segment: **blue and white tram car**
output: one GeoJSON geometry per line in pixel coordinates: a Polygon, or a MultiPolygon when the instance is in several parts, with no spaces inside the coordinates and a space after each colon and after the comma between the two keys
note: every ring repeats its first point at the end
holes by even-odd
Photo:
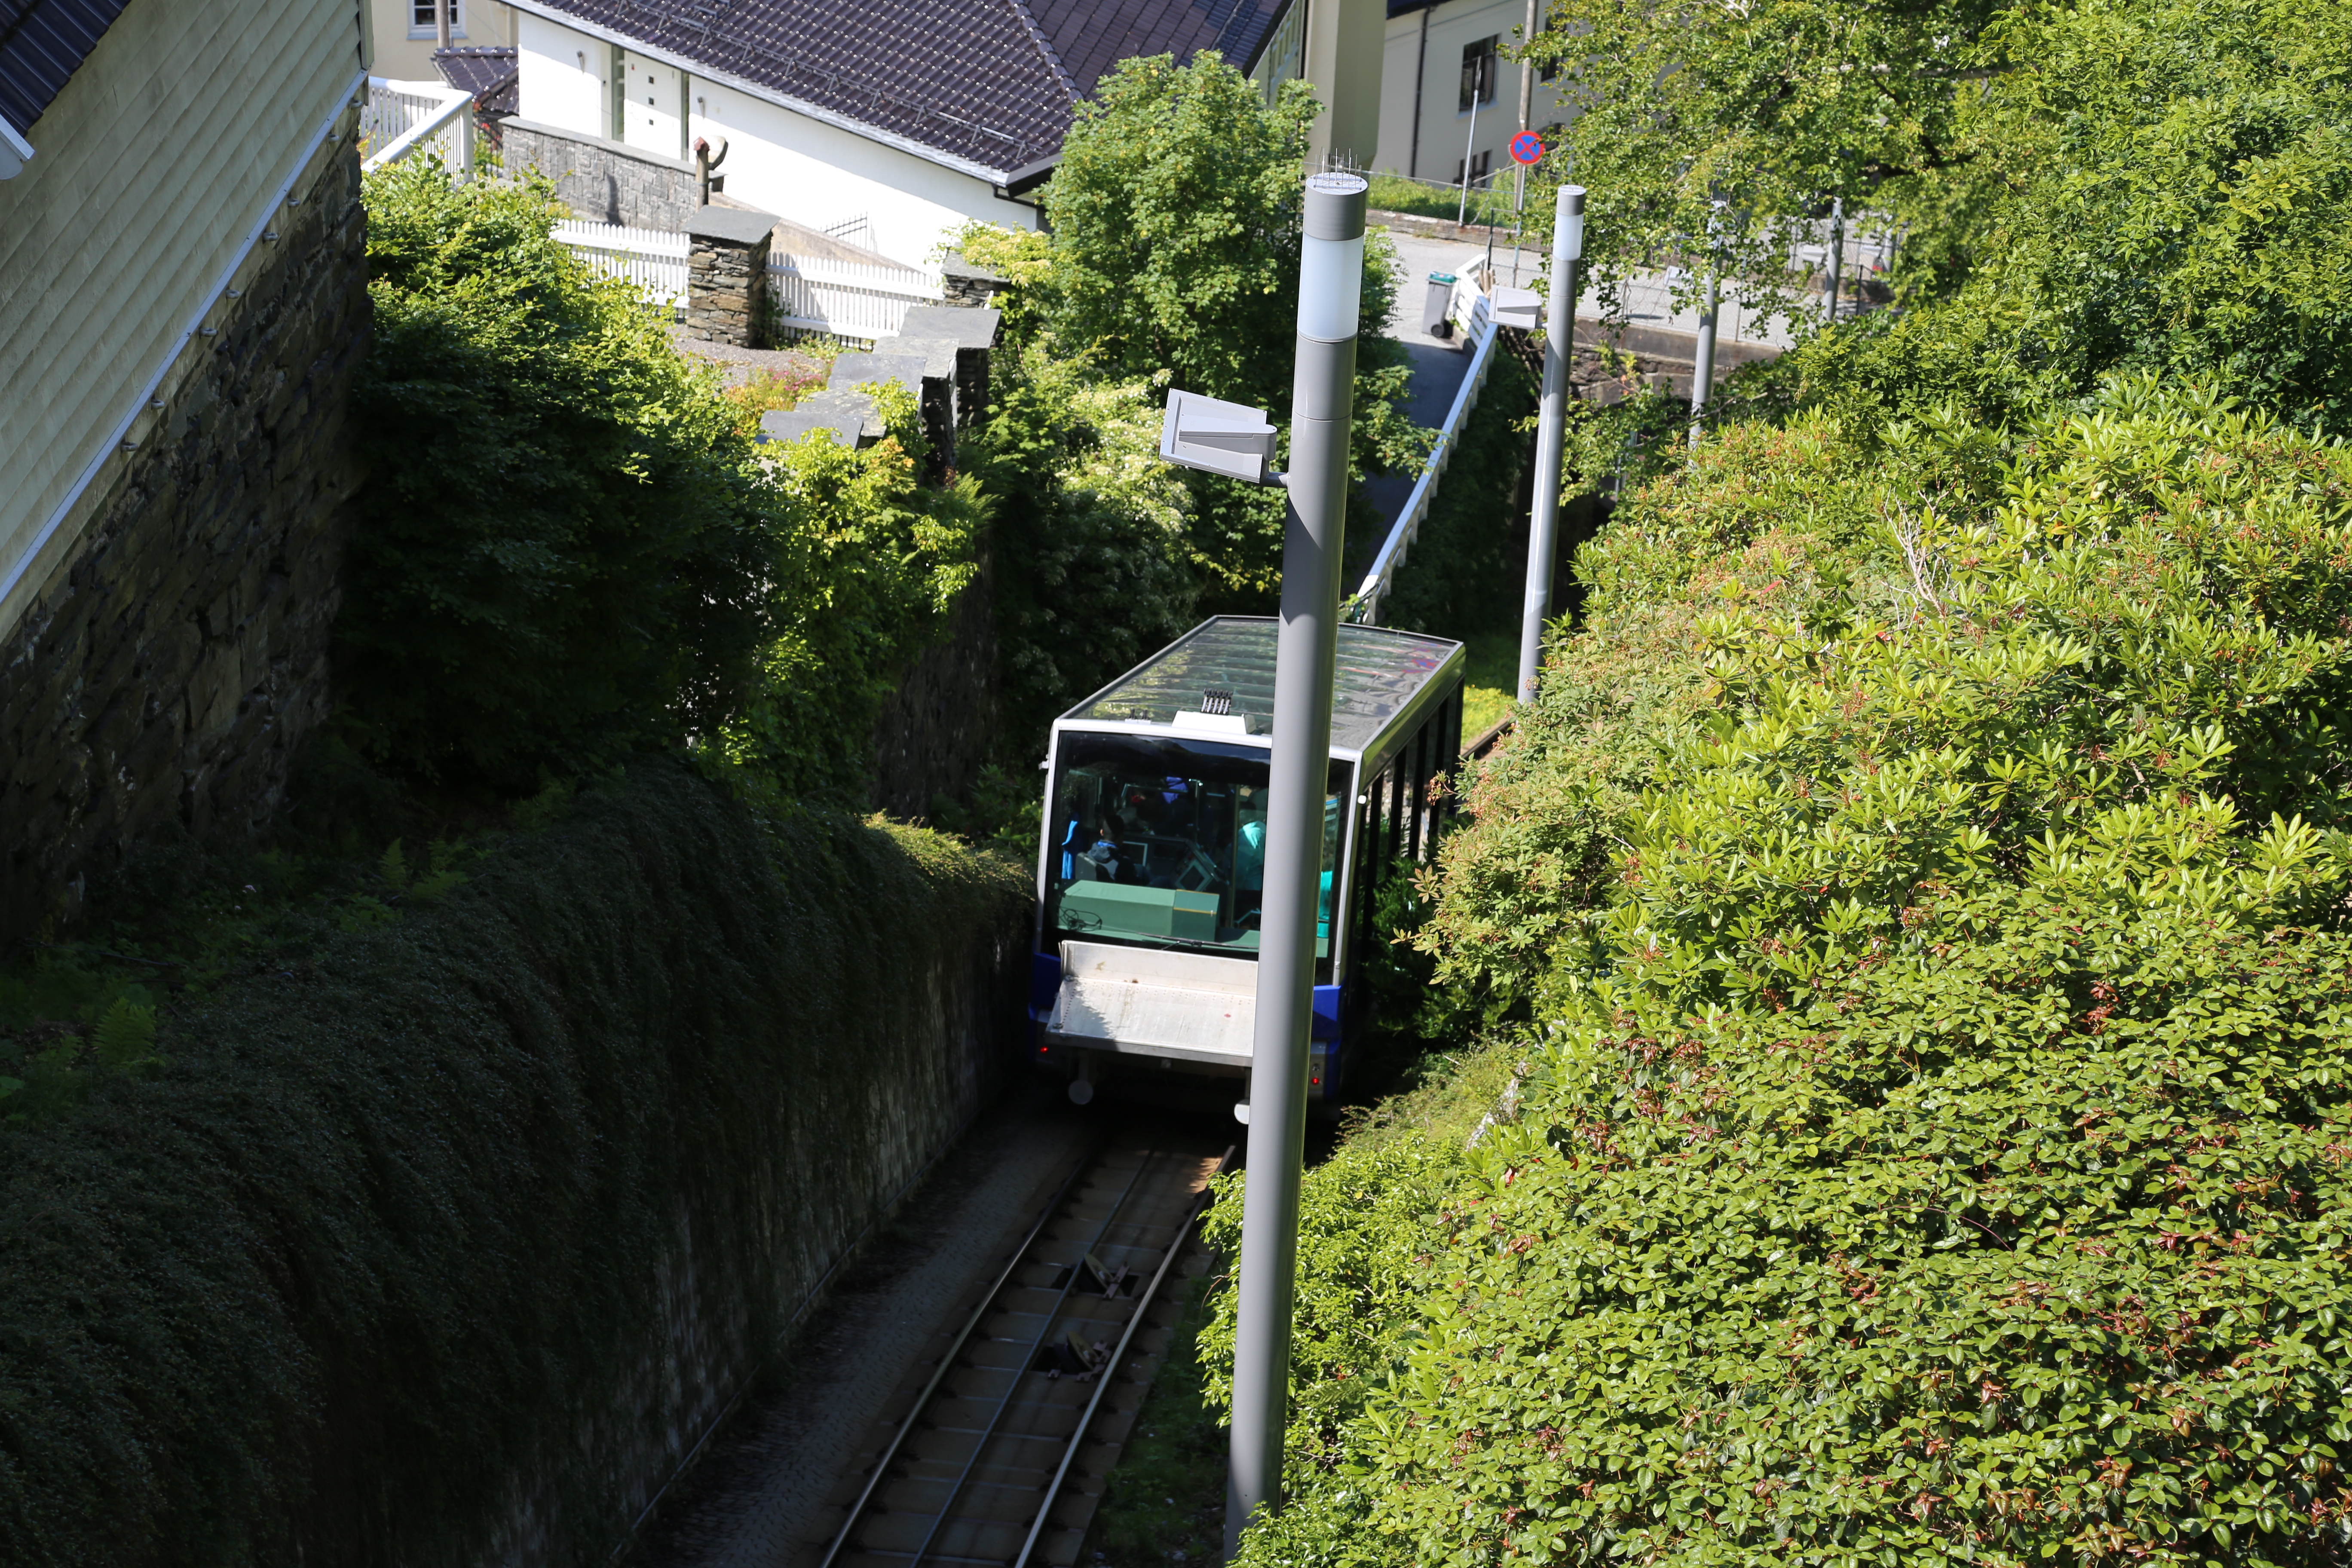
{"type": "MultiPolygon", "coordinates": [[[[1035,1064],[1068,1079],[1071,1099],[1085,1104],[1103,1080],[1168,1070],[1225,1079],[1244,1100],[1252,1050],[1277,624],[1270,617],[1213,617],[1060,717],[1052,727],[1038,876],[1038,916],[1030,1000],[1035,1064]]],[[[1450,774],[1461,752],[1464,648],[1449,640],[1371,626],[1339,627],[1308,1092],[1313,1100],[1335,1100],[1345,1075],[1350,1029],[1363,1026],[1369,999],[1360,975],[1379,882],[1425,855],[1446,804],[1438,782],[1450,774]]]]}

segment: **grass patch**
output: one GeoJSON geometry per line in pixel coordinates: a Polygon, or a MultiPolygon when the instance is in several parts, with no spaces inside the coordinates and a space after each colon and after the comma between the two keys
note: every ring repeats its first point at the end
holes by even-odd
{"type": "Polygon", "coordinates": [[[1181,1307],[1163,1361],[1111,1475],[1080,1555],[1081,1561],[1108,1568],[1161,1568],[1170,1562],[1215,1562],[1223,1551],[1224,1491],[1228,1458],[1227,1428],[1203,1400],[1205,1373],[1198,1356],[1198,1335],[1211,1315],[1208,1301],[1210,1275],[1185,1280],[1181,1293],[1181,1307]]]}
{"type": "MultiPolygon", "coordinates": [[[[1465,208],[1460,186],[1435,184],[1391,174],[1369,174],[1368,205],[1373,210],[1401,213],[1451,221],[1465,208]]],[[[1472,186],[1464,222],[1477,223],[1507,223],[1512,214],[1512,197],[1509,191],[1472,186]]]]}
{"type": "Polygon", "coordinates": [[[1518,635],[1516,629],[1496,630],[1475,634],[1465,638],[1465,655],[1463,736],[1465,744],[1505,717],[1511,708],[1517,677],[1518,635]]]}

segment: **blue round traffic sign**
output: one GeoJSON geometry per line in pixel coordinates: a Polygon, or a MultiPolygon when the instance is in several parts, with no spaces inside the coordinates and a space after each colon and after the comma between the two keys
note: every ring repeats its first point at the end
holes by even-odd
{"type": "Polygon", "coordinates": [[[1509,144],[1509,154],[1515,162],[1523,164],[1532,164],[1540,161],[1545,153],[1545,147],[1539,137],[1533,132],[1521,132],[1513,137],[1509,144]]]}

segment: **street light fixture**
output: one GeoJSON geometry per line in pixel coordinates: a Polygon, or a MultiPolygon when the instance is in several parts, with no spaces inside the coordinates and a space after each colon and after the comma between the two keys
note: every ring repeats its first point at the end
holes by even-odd
{"type": "MultiPolygon", "coordinates": [[[[1287,489],[1248,1134],[1226,1527],[1227,1555],[1253,1515],[1278,1508],[1287,1400],[1319,887],[1368,183],[1356,174],[1322,173],[1306,180],[1288,473],[1265,479],[1287,489]]],[[[1256,467],[1261,412],[1171,392],[1161,451],[1177,463],[1248,479],[1238,468],[1256,467]]]]}

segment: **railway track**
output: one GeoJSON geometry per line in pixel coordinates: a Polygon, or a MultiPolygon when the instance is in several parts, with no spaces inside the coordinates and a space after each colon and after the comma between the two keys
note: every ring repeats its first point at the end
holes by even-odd
{"type": "Polygon", "coordinates": [[[1134,1365],[1164,1333],[1149,1315],[1167,1297],[1207,1195],[1206,1178],[1231,1160],[1160,1143],[1119,1142],[1097,1149],[1066,1171],[1000,1271],[969,1298],[971,1306],[939,1333],[853,1465],[835,1533],[801,1556],[805,1568],[1069,1568],[1075,1562],[1107,1474],[1144,1393],[1134,1365]]]}

